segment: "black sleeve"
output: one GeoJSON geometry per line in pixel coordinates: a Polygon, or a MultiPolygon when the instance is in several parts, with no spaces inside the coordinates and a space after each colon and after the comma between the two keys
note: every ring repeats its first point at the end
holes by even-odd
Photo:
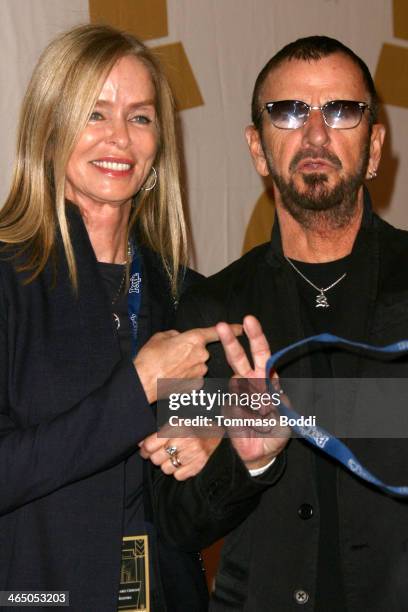
{"type": "Polygon", "coordinates": [[[239,525],[257,507],[262,493],[277,482],[284,471],[285,463],[285,453],[278,456],[273,464],[262,476],[255,478],[251,477],[246,467],[226,437],[220,443],[201,472],[195,477],[182,482],[177,481],[171,476],[167,476],[155,468],[154,493],[155,513],[158,529],[162,538],[172,545],[187,551],[199,550],[208,546],[225,535],[239,525]]]}
{"type": "MultiPolygon", "coordinates": [[[[231,323],[242,323],[242,320],[237,320],[231,321],[226,313],[226,310],[216,297],[212,296],[206,289],[206,280],[204,279],[196,284],[183,295],[177,308],[175,325],[176,329],[182,332],[195,328],[212,326],[219,322],[224,321],[231,323]]],[[[226,361],[224,351],[220,342],[214,342],[207,345],[210,357],[207,363],[208,369],[207,377],[212,378],[222,378],[229,379],[233,374],[232,370],[226,361]]]]}
{"type": "MultiPolygon", "coordinates": [[[[137,443],[156,429],[155,420],[132,362],[128,360],[120,361],[102,387],[95,390],[81,401],[56,417],[30,426],[24,425],[18,415],[18,407],[11,405],[8,395],[8,378],[11,374],[11,362],[13,358],[12,340],[7,337],[6,310],[3,291],[0,284],[0,502],[0,514],[5,513],[70,483],[84,478],[115,465],[137,449],[137,443]]],[[[40,401],[33,397],[33,405],[40,401]]]]}
{"type": "MultiPolygon", "coordinates": [[[[197,550],[204,548],[225,535],[240,524],[256,507],[263,492],[278,481],[285,469],[285,453],[281,454],[264,474],[256,478],[251,477],[248,470],[232,446],[228,438],[224,438],[200,473],[195,477],[179,483],[171,476],[166,476],[154,468],[154,493],[155,513],[158,520],[158,528],[163,538],[173,545],[186,550],[197,550]]],[[[177,329],[182,331],[196,327],[212,325],[222,318],[222,311],[215,302],[206,301],[206,313],[202,315],[201,308],[202,301],[194,291],[186,294],[182,299],[177,312],[177,329]]],[[[212,367],[209,374],[215,377],[229,375],[225,365],[221,363],[223,351],[212,350],[212,367]]]]}

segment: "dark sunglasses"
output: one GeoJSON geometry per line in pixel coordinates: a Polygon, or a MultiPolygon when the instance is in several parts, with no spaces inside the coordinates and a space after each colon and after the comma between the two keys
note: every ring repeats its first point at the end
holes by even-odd
{"type": "Polygon", "coordinates": [[[274,126],[280,129],[296,129],[304,126],[309,116],[311,110],[321,110],[326,125],[331,128],[340,129],[349,129],[357,127],[361,121],[364,111],[371,108],[367,103],[357,101],[341,100],[335,100],[329,101],[322,106],[312,106],[302,101],[294,100],[283,100],[265,103],[260,112],[260,116],[264,110],[267,110],[271,121],[274,126]]]}

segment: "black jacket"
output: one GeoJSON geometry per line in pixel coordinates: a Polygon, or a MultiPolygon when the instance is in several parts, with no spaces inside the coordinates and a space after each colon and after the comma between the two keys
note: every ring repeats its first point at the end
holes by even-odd
{"type": "MultiPolygon", "coordinates": [[[[24,273],[16,273],[13,263],[3,254],[0,266],[0,590],[62,590],[70,592],[70,609],[76,612],[114,612],[117,608],[122,533],[125,459],[138,450],[137,443],[156,429],[154,414],[146,399],[132,362],[121,357],[117,335],[113,329],[109,302],[98,273],[96,260],[80,216],[71,209],[69,219],[79,278],[78,298],[71,288],[62,247],[58,242],[56,284],[51,264],[34,282],[23,285],[24,273]]],[[[174,311],[167,280],[156,256],[145,249],[142,254],[145,290],[142,298],[148,300],[149,316],[140,330],[141,345],[155,332],[170,327],[174,311]]],[[[172,561],[179,574],[177,606],[171,602],[166,609],[189,611],[191,600],[198,610],[205,610],[207,594],[198,555],[171,552],[172,561]]],[[[155,609],[165,610],[163,591],[155,609]]]]}
{"type": "MultiPolygon", "coordinates": [[[[58,241],[56,283],[51,263],[35,281],[24,285],[25,273],[16,273],[14,262],[3,252],[0,263],[0,590],[70,591],[70,609],[74,612],[116,612],[123,524],[125,460],[138,450],[137,443],[156,429],[154,410],[148,404],[132,362],[121,357],[118,338],[113,326],[109,302],[97,270],[97,264],[85,227],[76,209],[69,208],[68,215],[79,278],[78,298],[72,290],[62,247],[58,241]]],[[[198,549],[215,540],[243,519],[256,505],[260,494],[275,478],[260,484],[253,481],[227,441],[223,441],[199,476],[182,483],[145,463],[144,516],[158,528],[157,558],[159,562],[158,598],[152,606],[152,612],[206,612],[208,597],[198,549]]],[[[140,323],[139,342],[142,346],[154,332],[173,327],[174,307],[166,276],[156,255],[143,248],[143,301],[147,299],[149,316],[140,323]]],[[[183,285],[191,284],[197,275],[187,272],[183,285]]],[[[279,475],[279,466],[272,474],[279,475]]]]}
{"type": "MultiPolygon", "coordinates": [[[[242,524],[227,537],[217,578],[216,594],[211,611],[286,612],[298,610],[300,605],[295,600],[296,591],[305,591],[308,599],[301,609],[313,610],[316,579],[319,536],[319,508],[315,477],[315,462],[319,460],[318,453],[302,441],[292,440],[286,452],[286,470],[278,482],[263,493],[261,502],[242,524]],[[313,515],[300,512],[305,503],[312,507],[313,515]]],[[[366,484],[339,467],[337,485],[340,554],[348,612],[402,612],[408,609],[406,578],[408,570],[408,509],[406,501],[393,498],[366,484]]],[[[178,314],[185,328],[212,324],[217,321],[241,322],[246,313],[259,317],[273,352],[304,337],[294,274],[283,257],[278,224],[276,222],[271,243],[258,247],[219,273],[201,283],[186,294],[180,305],[178,314]]],[[[382,345],[408,337],[408,233],[393,228],[366,209],[362,225],[353,249],[347,278],[343,281],[345,301],[340,309],[335,333],[351,339],[382,345]]],[[[348,443],[352,450],[371,471],[388,484],[408,484],[408,447],[406,439],[350,439],[348,443]]],[[[388,363],[380,363],[361,356],[338,352],[332,360],[335,377],[408,377],[408,359],[388,363]]],[[[230,370],[219,347],[215,346],[209,363],[209,374],[214,377],[229,376],[230,370]]],[[[311,377],[310,360],[294,359],[287,367],[286,374],[292,377],[311,377]]],[[[345,418],[351,430],[356,413],[366,407],[356,405],[351,397],[345,418]]]]}

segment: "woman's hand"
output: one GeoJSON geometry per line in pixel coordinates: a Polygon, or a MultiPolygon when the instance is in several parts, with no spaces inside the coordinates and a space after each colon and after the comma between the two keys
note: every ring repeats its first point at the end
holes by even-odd
{"type": "MultiPolygon", "coordinates": [[[[134,360],[134,365],[140,379],[149,403],[157,401],[157,379],[177,379],[181,378],[196,379],[201,379],[207,372],[206,362],[210,356],[205,346],[210,342],[219,341],[219,336],[215,327],[193,329],[182,333],[172,330],[154,334],[139,352],[134,360]]],[[[229,327],[233,336],[242,334],[242,326],[234,323],[229,327]]]]}
{"type": "MultiPolygon", "coordinates": [[[[155,432],[140,443],[140,455],[145,459],[149,459],[167,475],[173,475],[176,479],[181,481],[193,476],[200,472],[221,440],[223,436],[210,438],[206,437],[193,437],[169,438],[161,437],[155,432]]],[[[159,435],[163,437],[163,430],[159,435]]],[[[194,433],[193,428],[190,433],[194,433]]]]}
{"type": "MultiPolygon", "coordinates": [[[[268,343],[258,320],[252,316],[246,316],[243,323],[244,331],[248,338],[254,367],[252,367],[244,350],[227,323],[220,323],[215,326],[223,345],[227,361],[235,373],[234,379],[265,379],[265,371],[266,363],[271,353],[268,343]]],[[[290,429],[277,426],[272,437],[248,427],[237,434],[231,433],[231,441],[236,450],[249,469],[259,468],[266,465],[283,450],[290,436],[290,429]]],[[[254,380],[254,384],[259,392],[259,381],[254,380]]],[[[275,416],[278,417],[277,412],[273,411],[275,416]]]]}
{"type": "Polygon", "coordinates": [[[157,379],[171,379],[184,378],[199,379],[203,377],[207,371],[206,362],[209,356],[206,346],[207,343],[215,341],[219,338],[214,326],[208,328],[196,329],[181,333],[174,330],[170,330],[154,334],[139,352],[134,360],[134,364],[149,403],[157,401],[157,379]]]}

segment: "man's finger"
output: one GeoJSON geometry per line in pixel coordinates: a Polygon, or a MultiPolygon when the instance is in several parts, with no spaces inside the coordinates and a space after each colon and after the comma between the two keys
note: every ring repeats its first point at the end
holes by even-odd
{"type": "Polygon", "coordinates": [[[254,364],[255,370],[265,370],[266,362],[271,354],[269,345],[258,320],[253,315],[249,315],[244,318],[244,330],[249,340],[251,352],[254,364]]]}
{"type": "Polygon", "coordinates": [[[251,371],[251,366],[244,350],[234,334],[229,324],[223,322],[217,324],[216,328],[218,332],[221,343],[222,343],[227,361],[235,373],[243,377],[247,376],[251,371]]]}

